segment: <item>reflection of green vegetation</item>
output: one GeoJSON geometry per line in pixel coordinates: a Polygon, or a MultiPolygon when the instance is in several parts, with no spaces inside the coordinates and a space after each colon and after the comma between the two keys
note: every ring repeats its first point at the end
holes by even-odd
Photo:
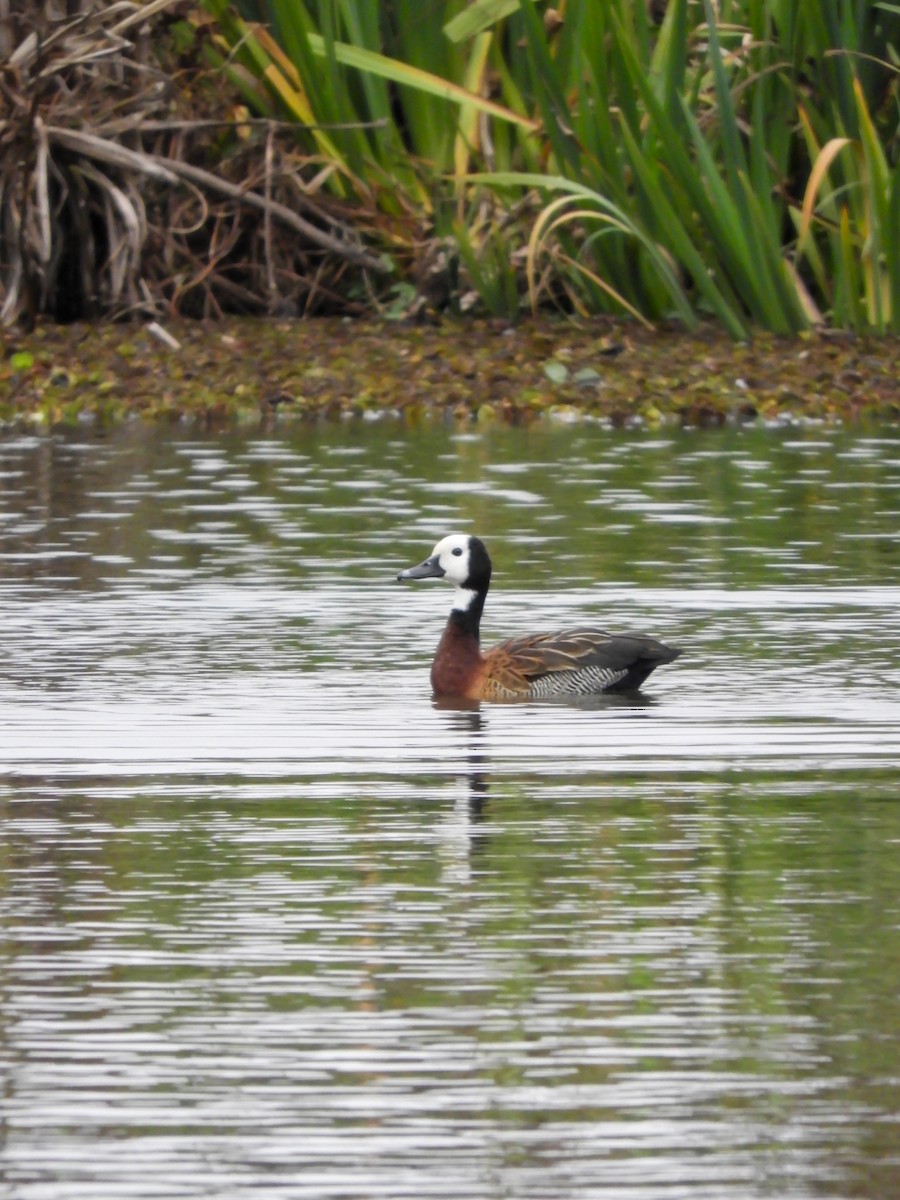
{"type": "MultiPolygon", "coordinates": [[[[284,427],[270,456],[260,440],[241,431],[206,442],[191,431],[162,431],[154,438],[127,424],[97,444],[90,473],[62,439],[39,440],[21,452],[30,509],[56,528],[67,527],[95,487],[123,492],[115,520],[92,524],[89,555],[73,559],[69,569],[95,582],[111,573],[101,556],[124,556],[131,569],[152,569],[161,551],[194,578],[285,574],[299,581],[339,565],[342,578],[371,577],[371,563],[382,559],[387,576],[429,548],[433,529],[475,529],[491,542],[499,593],[512,590],[540,596],[559,586],[592,588],[602,604],[602,588],[656,586],[752,588],[799,583],[882,584],[900,578],[896,536],[897,480],[890,463],[892,440],[881,450],[847,431],[730,429],[652,434],[546,422],[523,428],[486,425],[457,434],[441,422],[427,422],[402,430],[391,421],[351,425],[295,423],[284,427]],[[221,471],[197,475],[198,458],[184,442],[215,448],[221,471]],[[223,501],[221,512],[210,512],[210,496],[223,501]],[[422,517],[429,520],[428,533],[418,532],[422,517]],[[350,523],[356,549],[348,547],[350,523]]],[[[3,543],[8,553],[33,551],[37,534],[9,528],[3,543]]],[[[843,632],[874,668],[879,648],[865,648],[866,628],[843,632]]],[[[753,611],[745,616],[746,636],[752,636],[753,611]]]]}
{"type": "MultiPolygon", "coordinates": [[[[543,1043],[591,1044],[595,1054],[579,1065],[568,1056],[559,1072],[583,1083],[604,1079],[625,1053],[651,1070],[667,1065],[677,1043],[679,1065],[781,1078],[806,1077],[827,1061],[829,1074],[852,1079],[862,1101],[870,1080],[898,1075],[896,1025],[900,978],[900,866],[893,851],[900,833],[894,774],[871,771],[833,783],[747,770],[731,781],[641,776],[581,778],[567,786],[538,777],[492,781],[484,829],[473,828],[468,882],[448,881],[434,843],[443,787],[432,779],[409,781],[437,798],[398,810],[347,782],[343,796],[333,789],[327,811],[295,781],[263,801],[239,800],[247,781],[234,777],[206,799],[202,784],[177,799],[146,792],[119,801],[68,793],[53,809],[68,835],[40,839],[14,830],[4,852],[2,886],[13,913],[51,913],[53,925],[75,931],[93,975],[84,981],[68,966],[69,985],[123,989],[167,982],[178,1007],[168,1012],[164,992],[157,992],[154,1022],[161,1027],[193,1008],[269,1007],[287,1010],[354,1006],[396,1011],[435,1010],[432,1027],[466,1034],[493,1047],[482,1067],[497,1084],[521,1082],[543,1043]]],[[[10,941],[5,948],[13,960],[28,947],[10,941]]],[[[552,1054],[541,1070],[553,1080],[552,1054]]]]}

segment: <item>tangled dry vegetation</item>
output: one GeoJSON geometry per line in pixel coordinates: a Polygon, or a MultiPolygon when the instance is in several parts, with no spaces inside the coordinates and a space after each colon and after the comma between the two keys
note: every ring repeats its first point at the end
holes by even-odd
{"type": "Polygon", "coordinates": [[[81,317],[173,314],[218,315],[221,311],[301,313],[327,308],[350,270],[360,278],[385,271],[316,186],[320,165],[293,151],[289,132],[272,122],[234,121],[235,111],[197,64],[198,30],[183,21],[187,6],[177,0],[61,3],[54,0],[0,0],[0,322],[32,324],[39,314],[66,321],[81,317]]]}

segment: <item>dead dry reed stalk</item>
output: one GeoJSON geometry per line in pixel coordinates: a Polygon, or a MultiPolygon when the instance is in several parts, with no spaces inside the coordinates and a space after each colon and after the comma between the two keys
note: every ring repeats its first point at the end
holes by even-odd
{"type": "Polygon", "coordinates": [[[290,133],[273,122],[236,121],[219,88],[210,87],[198,62],[181,64],[169,33],[185,10],[184,0],[132,2],[0,0],[0,322],[32,324],[40,315],[60,320],[183,312],[210,316],[225,311],[298,313],[343,305],[347,272],[384,272],[383,262],[367,252],[358,234],[315,186],[322,165],[296,153],[290,133]]]}

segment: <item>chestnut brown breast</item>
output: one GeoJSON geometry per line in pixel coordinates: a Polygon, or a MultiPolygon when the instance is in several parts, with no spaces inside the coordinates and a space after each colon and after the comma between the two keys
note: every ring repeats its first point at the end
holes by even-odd
{"type": "Polygon", "coordinates": [[[673,660],[681,652],[642,635],[617,635],[594,629],[577,629],[513,638],[482,654],[475,638],[450,620],[436,651],[431,676],[435,695],[490,700],[538,699],[637,690],[656,666],[673,660]]]}
{"type": "Polygon", "coordinates": [[[455,696],[476,699],[484,698],[480,691],[484,667],[484,660],[476,638],[451,618],[448,622],[435,653],[431,669],[431,682],[435,696],[455,696]]]}

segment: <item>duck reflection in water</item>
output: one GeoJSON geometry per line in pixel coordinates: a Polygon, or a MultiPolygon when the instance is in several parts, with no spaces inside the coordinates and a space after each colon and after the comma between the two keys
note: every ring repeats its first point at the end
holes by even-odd
{"type": "Polygon", "coordinates": [[[467,882],[474,861],[487,846],[489,835],[486,821],[490,786],[489,761],[484,742],[485,718],[477,701],[436,699],[433,707],[446,711],[447,728],[461,744],[457,759],[461,768],[457,774],[453,806],[447,810],[440,822],[441,845],[446,861],[446,874],[459,882],[467,882]]]}
{"type": "Polygon", "coordinates": [[[461,734],[467,743],[465,772],[459,776],[467,781],[467,795],[468,817],[475,822],[484,818],[489,791],[488,757],[485,751],[483,736],[486,726],[479,702],[462,699],[434,698],[434,708],[449,712],[448,723],[451,729],[461,734]]]}
{"type": "MultiPolygon", "coordinates": [[[[490,714],[479,701],[462,698],[434,697],[433,707],[445,715],[446,729],[456,743],[452,753],[453,760],[459,764],[453,806],[447,810],[440,823],[440,842],[447,864],[446,873],[459,882],[466,881],[479,855],[487,849],[491,835],[489,804],[491,788],[491,757],[487,736],[490,714]]],[[[576,698],[575,703],[579,708],[619,710],[624,718],[633,719],[657,704],[655,699],[641,694],[615,695],[576,698]]]]}

